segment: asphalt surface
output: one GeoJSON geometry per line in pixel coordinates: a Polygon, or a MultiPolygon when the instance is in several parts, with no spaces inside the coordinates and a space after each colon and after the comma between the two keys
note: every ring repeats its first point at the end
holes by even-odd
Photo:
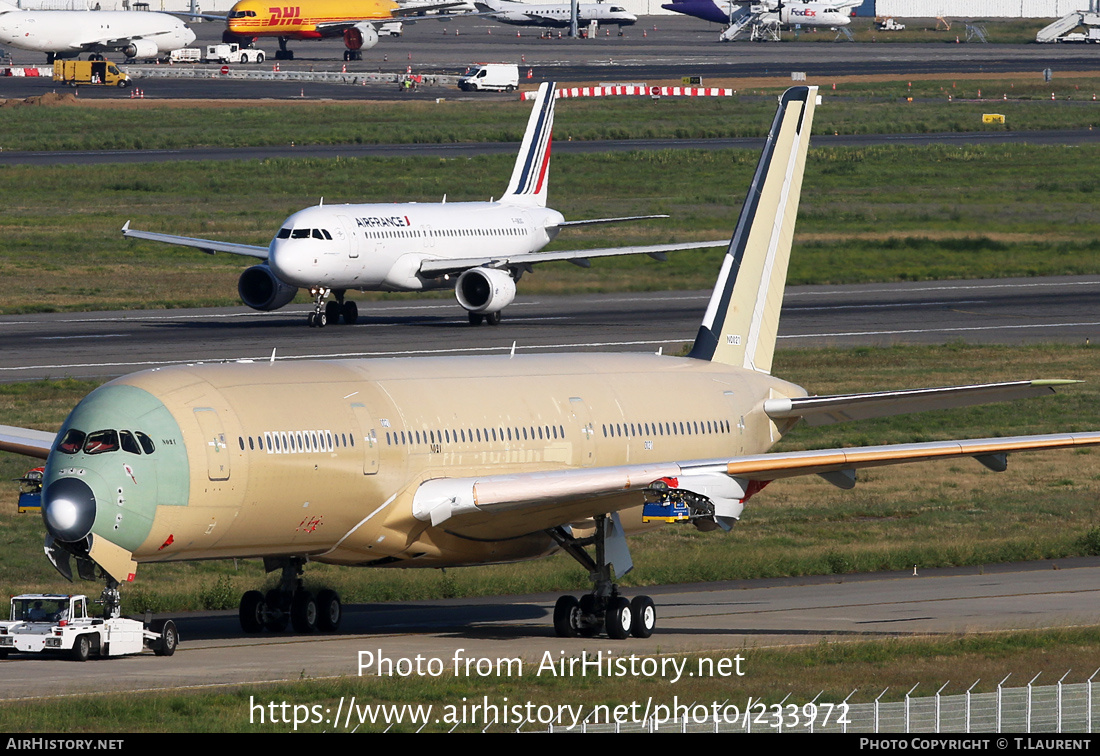
{"type": "MultiPolygon", "coordinates": [[[[310,307],[299,305],[266,314],[239,307],[217,309],[44,314],[0,316],[0,382],[64,377],[105,378],[172,363],[249,359],[297,359],[503,353],[515,346],[517,353],[588,351],[664,351],[674,353],[695,338],[710,292],[700,291],[559,296],[521,296],[505,310],[501,326],[470,327],[463,309],[451,299],[420,299],[360,303],[360,323],[315,329],[305,323],[310,307]]],[[[780,323],[779,348],[953,342],[1011,344],[1100,342],[1100,276],[831,286],[788,287],[780,323]]]]}
{"type": "MultiPolygon", "coordinates": [[[[1094,625],[1100,622],[1100,558],[1085,558],[975,568],[812,578],[759,580],[645,588],[657,604],[657,628],[651,638],[614,641],[604,638],[558,639],[552,633],[553,594],[346,606],[340,634],[304,636],[293,633],[241,636],[235,612],[207,612],[176,617],[182,643],[173,658],[160,658],[150,654],[84,663],[21,655],[0,662],[0,701],[85,694],[91,691],[175,691],[254,683],[360,675],[360,664],[365,662],[364,674],[378,674],[380,657],[395,665],[421,657],[424,668],[435,658],[449,673],[457,656],[464,671],[468,660],[496,667],[498,660],[520,659],[529,678],[547,656],[552,660],[599,653],[623,658],[632,654],[677,658],[692,652],[725,652],[729,660],[745,649],[816,644],[821,642],[1094,625]]],[[[736,548],[736,532],[724,537],[736,548]]],[[[675,688],[658,691],[671,698],[675,688]]],[[[752,667],[743,670],[751,682],[752,667]]],[[[263,687],[254,694],[263,699],[263,687]]]]}
{"type": "MultiPolygon", "coordinates": [[[[719,79],[771,76],[789,77],[792,72],[805,72],[811,81],[854,75],[907,75],[946,73],[1032,72],[1038,77],[1046,68],[1058,73],[1097,70],[1097,60],[1090,45],[1010,45],[954,43],[956,35],[945,33],[943,43],[908,44],[887,42],[865,43],[832,42],[832,33],[813,34],[816,43],[718,43],[719,26],[688,17],[647,17],[619,37],[615,31],[589,40],[539,39],[539,30],[508,27],[483,19],[458,19],[450,22],[424,21],[409,25],[401,38],[384,38],[373,48],[363,52],[363,61],[343,63],[341,40],[290,43],[296,60],[278,62],[282,70],[334,71],[403,73],[410,67],[414,73],[462,74],[474,62],[514,62],[531,70],[530,84],[549,79],[564,83],[602,83],[678,82],[683,75],[702,76],[704,85],[719,79]]],[[[453,88],[427,87],[413,94],[401,94],[395,85],[352,86],[333,84],[282,82],[255,83],[221,76],[219,64],[202,67],[210,78],[177,80],[151,79],[139,83],[147,98],[234,98],[375,99],[457,97],[485,100],[515,95],[463,94],[453,88]]],[[[0,97],[23,98],[55,89],[53,81],[0,77],[0,97]]],[[[198,39],[194,46],[220,41],[222,26],[216,23],[194,24],[198,39]]],[[[45,55],[11,49],[16,66],[45,66],[45,55]]],[[[82,98],[128,98],[129,91],[84,87],[80,90],[82,98]]],[[[272,70],[276,40],[260,39],[258,44],[270,59],[261,65],[240,66],[240,70],[272,70]]]]}

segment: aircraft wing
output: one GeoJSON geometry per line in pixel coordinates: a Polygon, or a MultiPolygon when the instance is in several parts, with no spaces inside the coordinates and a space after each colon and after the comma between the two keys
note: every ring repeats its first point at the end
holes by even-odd
{"type": "Polygon", "coordinates": [[[533,531],[541,525],[539,514],[548,507],[573,519],[601,514],[642,504],[641,494],[661,478],[677,478],[682,486],[694,476],[728,476],[746,484],[816,473],[844,489],[854,485],[856,469],[970,456],[997,472],[1006,469],[1007,453],[1100,446],[1100,432],[943,441],[777,453],[713,459],[594,468],[582,468],[545,472],[428,480],[419,487],[413,499],[413,514],[419,519],[437,525],[457,517],[475,523],[485,515],[520,514],[533,531]]]}
{"type": "Polygon", "coordinates": [[[56,438],[56,433],[35,430],[4,425],[0,425],[0,451],[6,451],[36,458],[43,459],[47,458],[56,438]]]}
{"type": "Polygon", "coordinates": [[[221,252],[258,258],[267,260],[268,254],[268,247],[263,247],[210,240],[135,230],[130,229],[128,220],[122,229],[123,237],[141,239],[196,248],[210,254],[221,252]]]}
{"type": "Polygon", "coordinates": [[[520,267],[542,262],[563,261],[571,262],[581,267],[590,267],[588,258],[638,254],[647,254],[661,260],[666,252],[729,246],[729,240],[674,244],[650,245],[527,253],[496,258],[490,257],[451,259],[428,259],[423,261],[419,270],[420,274],[429,277],[435,277],[450,273],[458,273],[472,268],[486,266],[502,268],[511,267],[520,267]]]}
{"type": "MultiPolygon", "coordinates": [[[[464,8],[469,9],[471,4],[465,0],[460,0],[455,2],[448,2],[420,5],[409,5],[400,7],[391,11],[392,15],[396,18],[404,19],[410,17],[420,16],[431,13],[458,8],[464,8]]],[[[466,15],[465,13],[461,13],[456,15],[466,15]]]]}

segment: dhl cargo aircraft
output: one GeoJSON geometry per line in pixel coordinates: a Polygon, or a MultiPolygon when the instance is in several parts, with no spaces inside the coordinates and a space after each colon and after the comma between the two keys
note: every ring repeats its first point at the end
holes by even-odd
{"type": "Polygon", "coordinates": [[[692,350],[686,358],[646,354],[595,354],[381,359],[203,364],[158,368],[116,379],[95,390],[73,410],[57,434],[0,426],[0,449],[46,459],[42,503],[47,555],[70,578],[73,558],[82,577],[106,579],[105,597],[117,613],[117,586],[134,579],[137,564],[201,559],[262,558],[268,571],[282,571],[278,589],[247,592],[239,604],[244,631],[336,629],[342,615],[339,597],[333,591],[307,592],[299,577],[308,561],[376,567],[440,567],[534,559],[563,549],[592,576],[592,593],[559,598],[552,619],[559,635],[649,636],[654,630],[657,609],[645,595],[628,600],[614,582],[632,567],[625,535],[643,527],[641,514],[712,530],[730,530],[749,499],[774,479],[815,473],[843,489],[853,486],[857,468],[969,456],[993,470],[1004,470],[1009,452],[1100,445],[1100,433],[1024,436],[775,453],[766,452],[797,421],[821,424],[1049,394],[1063,381],[1032,381],[818,397],[770,373],[817,88],[800,86],[783,95],[692,350]]]}
{"type": "Polygon", "coordinates": [[[399,22],[469,4],[463,1],[405,6],[391,0],[298,0],[293,4],[275,4],[265,0],[241,0],[233,5],[226,17],[211,17],[225,20],[226,26],[222,41],[247,44],[259,37],[277,37],[280,48],[275,55],[276,59],[292,60],[294,56],[287,46],[290,40],[311,40],[341,37],[345,45],[344,60],[361,60],[361,50],[370,48],[378,43],[380,30],[399,29],[399,22]]]}
{"type": "Polygon", "coordinates": [[[302,288],[309,290],[315,303],[307,321],[312,328],[341,321],[349,325],[358,321],[357,303],[345,297],[348,291],[419,291],[452,287],[473,325],[499,324],[503,309],[514,300],[518,280],[537,263],[565,260],[584,267],[592,257],[645,254],[661,259],[670,251],[724,246],[726,241],[714,241],[592,249],[541,251],[562,229],[667,216],[639,216],[566,221],[561,213],[546,206],[555,100],[554,83],[541,84],[509,183],[503,195],[497,201],[421,203],[322,204],[296,212],[286,219],[268,246],[256,246],[136,230],[125,224],[121,232],[127,237],[197,248],[210,253],[222,252],[262,259],[241,273],[237,289],[244,305],[267,312],[288,305],[302,288]]]}

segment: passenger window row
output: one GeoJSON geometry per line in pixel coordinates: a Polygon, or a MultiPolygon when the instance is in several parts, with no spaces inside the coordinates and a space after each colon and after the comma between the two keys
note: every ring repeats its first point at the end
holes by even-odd
{"type": "Polygon", "coordinates": [[[409,446],[423,444],[483,443],[540,440],[565,440],[564,426],[558,425],[544,425],[542,426],[520,426],[483,428],[467,428],[434,430],[387,431],[386,436],[387,445],[409,446]]]}
{"type": "Polygon", "coordinates": [[[671,436],[724,434],[730,433],[730,425],[728,420],[680,421],[647,423],[625,423],[603,424],[602,429],[604,437],[671,436]]]}

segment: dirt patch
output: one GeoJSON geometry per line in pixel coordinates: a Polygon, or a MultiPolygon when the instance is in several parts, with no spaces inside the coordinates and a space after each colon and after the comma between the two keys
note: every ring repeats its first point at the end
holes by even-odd
{"type": "Polygon", "coordinates": [[[82,104],[74,92],[67,92],[61,93],[51,92],[42,95],[34,96],[23,99],[10,99],[0,100],[0,107],[27,106],[44,106],[77,105],[82,104]]]}

